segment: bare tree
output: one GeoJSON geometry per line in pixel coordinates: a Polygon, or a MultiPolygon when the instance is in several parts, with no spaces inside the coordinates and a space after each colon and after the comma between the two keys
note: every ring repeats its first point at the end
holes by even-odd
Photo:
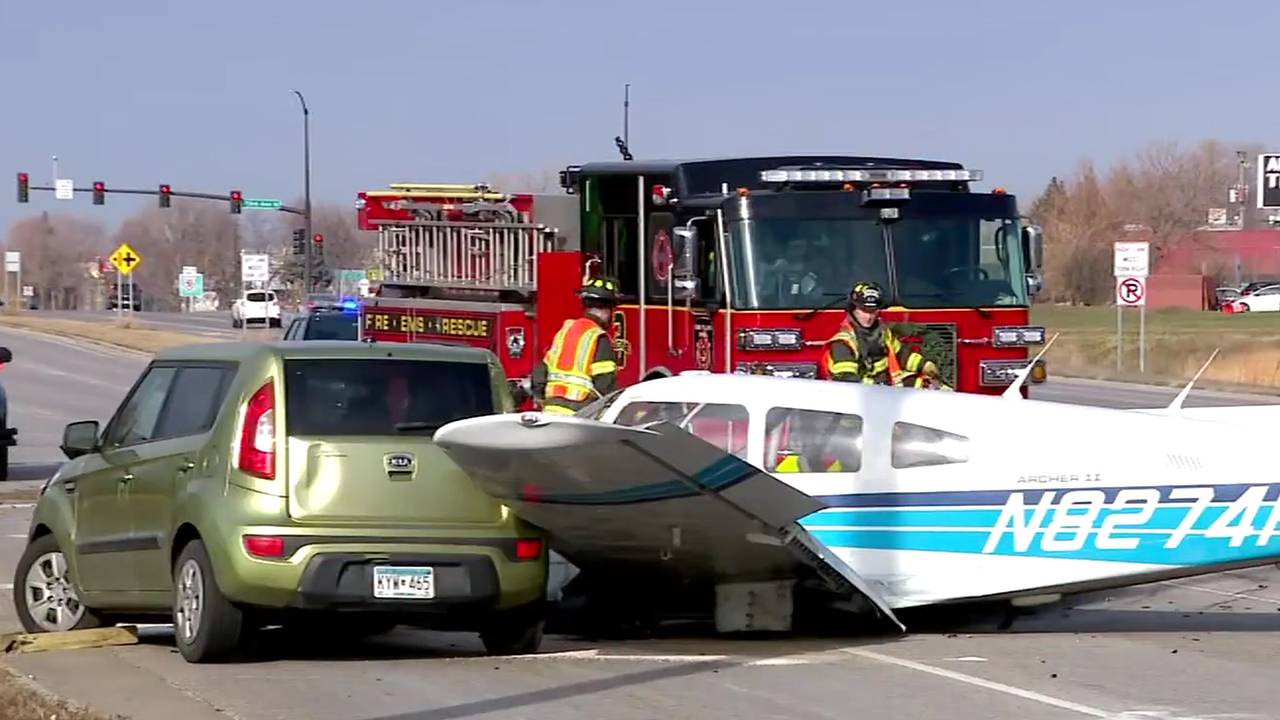
{"type": "Polygon", "coordinates": [[[229,214],[223,206],[195,200],[175,200],[170,209],[147,209],[127,219],[116,234],[115,242],[126,242],[143,256],[143,262],[135,273],[134,282],[140,287],[147,307],[160,310],[174,310],[182,305],[177,289],[177,279],[183,265],[196,266],[203,275],[205,291],[218,293],[220,298],[234,297],[239,291],[239,253],[242,243],[242,235],[237,216],[229,214]]]}
{"type": "MultiPolygon", "coordinates": [[[[103,255],[107,248],[105,228],[101,224],[67,216],[44,213],[40,216],[19,220],[10,227],[5,242],[5,249],[21,252],[22,284],[33,286],[39,306],[54,309],[77,309],[92,305],[92,297],[98,290],[98,282],[89,271],[96,257],[103,255]]],[[[20,289],[12,286],[8,291],[11,297],[19,295],[20,289]]]]}

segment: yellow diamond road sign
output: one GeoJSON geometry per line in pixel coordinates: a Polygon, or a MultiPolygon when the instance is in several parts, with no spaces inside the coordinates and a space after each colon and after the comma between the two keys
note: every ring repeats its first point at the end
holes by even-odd
{"type": "Polygon", "coordinates": [[[122,243],[109,258],[111,263],[115,266],[120,273],[128,275],[141,263],[142,259],[127,243],[122,243]]]}

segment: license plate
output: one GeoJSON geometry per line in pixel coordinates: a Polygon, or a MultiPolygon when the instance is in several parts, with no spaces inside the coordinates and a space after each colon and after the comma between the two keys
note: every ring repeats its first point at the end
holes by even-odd
{"type": "Polygon", "coordinates": [[[434,572],[433,567],[403,567],[375,566],[373,577],[373,592],[375,598],[400,599],[431,599],[435,597],[434,572]]]}

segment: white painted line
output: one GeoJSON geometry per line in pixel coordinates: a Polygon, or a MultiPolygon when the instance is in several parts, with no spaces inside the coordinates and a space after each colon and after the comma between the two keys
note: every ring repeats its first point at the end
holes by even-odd
{"type": "Polygon", "coordinates": [[[26,539],[28,535],[22,534],[9,534],[5,537],[16,539],[26,539]]]}
{"type": "Polygon", "coordinates": [[[965,657],[947,658],[950,660],[960,662],[987,662],[986,658],[975,656],[963,656],[965,657]]]}
{"type": "Polygon", "coordinates": [[[1280,605],[1280,600],[1241,593],[1220,590],[1196,585],[1192,585],[1174,581],[1165,581],[1167,584],[1186,589],[1222,596],[1280,605]]]}
{"type": "MultiPolygon", "coordinates": [[[[514,656],[508,659],[553,659],[638,662],[687,663],[734,660],[736,656],[719,654],[601,654],[599,650],[592,649],[514,656]]],[[[742,666],[787,666],[811,664],[813,661],[807,658],[782,656],[761,658],[744,662],[742,666]]]]}
{"type": "Polygon", "coordinates": [[[14,586],[10,583],[0,583],[0,590],[12,590],[14,586]]]}
{"type": "Polygon", "coordinates": [[[1046,695],[1040,693],[913,661],[899,658],[867,650],[851,648],[841,648],[842,652],[878,662],[897,666],[949,679],[969,685],[1002,693],[1034,702],[1091,717],[1115,719],[1118,714],[1078,703],[1046,695]]]}
{"type": "Polygon", "coordinates": [[[0,503],[0,508],[8,509],[31,508],[35,506],[35,503],[0,503]]]}

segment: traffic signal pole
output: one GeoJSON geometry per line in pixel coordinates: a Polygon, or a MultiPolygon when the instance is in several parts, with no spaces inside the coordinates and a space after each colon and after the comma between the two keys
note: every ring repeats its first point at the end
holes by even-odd
{"type": "MultiPolygon", "coordinates": [[[[97,192],[136,195],[143,195],[181,197],[224,201],[229,203],[240,195],[210,193],[190,191],[181,191],[173,190],[163,193],[159,190],[153,190],[114,188],[104,186],[97,192]]],[[[282,212],[302,216],[307,214],[304,209],[284,205],[273,209],[282,212]]],[[[27,185],[26,190],[31,191],[56,191],[53,186],[27,185]]],[[[95,187],[74,187],[72,192],[83,193],[95,193],[95,187]]]]}

